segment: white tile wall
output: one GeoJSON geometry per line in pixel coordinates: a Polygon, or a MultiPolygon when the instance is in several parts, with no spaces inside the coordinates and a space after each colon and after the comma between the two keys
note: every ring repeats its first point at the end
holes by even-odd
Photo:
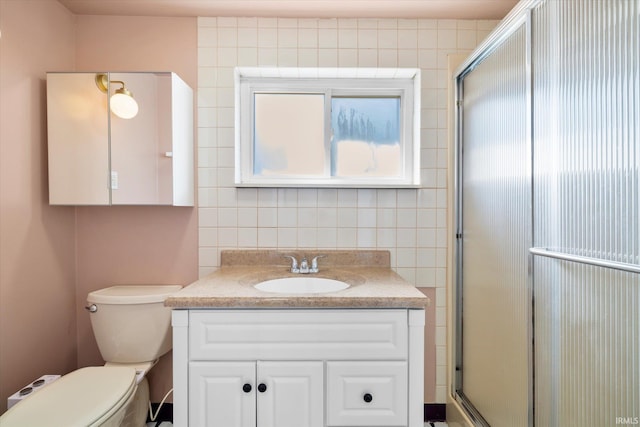
{"type": "Polygon", "coordinates": [[[447,198],[447,55],[471,51],[496,25],[496,21],[411,19],[319,19],[204,17],[198,19],[198,136],[199,260],[200,276],[218,268],[220,250],[230,248],[318,248],[337,249],[378,248],[390,251],[394,270],[419,287],[436,287],[436,402],[446,402],[446,216],[447,198]],[[356,67],[418,67],[422,68],[421,161],[422,189],[251,189],[234,187],[234,111],[233,68],[238,65],[247,66],[356,67]]]}

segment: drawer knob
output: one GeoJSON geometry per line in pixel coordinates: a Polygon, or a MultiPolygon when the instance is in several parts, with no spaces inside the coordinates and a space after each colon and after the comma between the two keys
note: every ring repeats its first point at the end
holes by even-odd
{"type": "Polygon", "coordinates": [[[363,400],[368,403],[372,402],[373,398],[373,396],[371,394],[367,393],[363,395],[363,400]]]}
{"type": "Polygon", "coordinates": [[[258,385],[258,391],[262,393],[266,391],[267,390],[267,386],[263,383],[262,383],[258,385]]]}
{"type": "Polygon", "coordinates": [[[252,387],[249,383],[243,385],[243,390],[246,394],[247,393],[251,392],[252,388],[252,387]]]}

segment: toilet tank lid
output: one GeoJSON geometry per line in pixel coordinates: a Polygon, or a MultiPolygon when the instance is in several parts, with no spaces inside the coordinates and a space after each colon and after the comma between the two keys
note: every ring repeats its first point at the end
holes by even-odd
{"type": "Polygon", "coordinates": [[[180,290],[183,287],[179,285],[119,285],[94,291],[88,294],[87,299],[88,303],[117,304],[139,304],[163,302],[169,296],[180,290]]]}

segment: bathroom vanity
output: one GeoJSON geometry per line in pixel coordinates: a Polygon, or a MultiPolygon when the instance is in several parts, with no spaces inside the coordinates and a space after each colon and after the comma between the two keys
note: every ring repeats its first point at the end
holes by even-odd
{"type": "MultiPolygon", "coordinates": [[[[424,295],[390,269],[388,251],[323,251],[327,256],[314,276],[346,282],[350,287],[337,292],[299,293],[264,292],[255,288],[256,284],[275,278],[290,278],[294,280],[303,275],[292,274],[282,253],[273,251],[223,251],[220,269],[168,298],[165,304],[173,308],[174,426],[264,427],[395,426],[421,427],[423,423],[424,310],[429,301],[424,295]]],[[[303,256],[288,251],[286,255],[303,256]]]]}

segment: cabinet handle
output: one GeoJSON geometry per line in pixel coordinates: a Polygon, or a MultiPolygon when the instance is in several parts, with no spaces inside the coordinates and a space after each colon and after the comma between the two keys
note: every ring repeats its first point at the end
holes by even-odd
{"type": "Polygon", "coordinates": [[[367,393],[363,395],[363,400],[368,403],[372,402],[373,398],[373,396],[371,394],[367,393]]]}
{"type": "Polygon", "coordinates": [[[243,390],[246,394],[247,393],[251,392],[252,388],[252,387],[249,383],[243,385],[243,390]]]}
{"type": "Polygon", "coordinates": [[[267,386],[263,383],[262,383],[258,385],[258,391],[262,393],[266,391],[267,390],[267,386]]]}

